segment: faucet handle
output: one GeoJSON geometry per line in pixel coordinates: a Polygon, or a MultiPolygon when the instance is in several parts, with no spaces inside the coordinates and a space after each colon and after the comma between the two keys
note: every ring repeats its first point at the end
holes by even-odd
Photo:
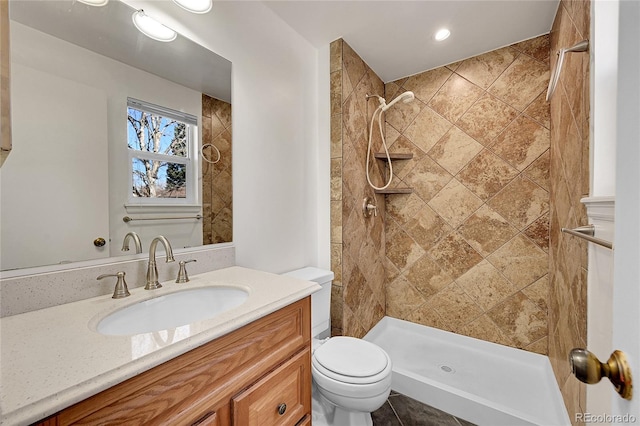
{"type": "Polygon", "coordinates": [[[125,278],[125,272],[121,271],[114,274],[104,274],[97,277],[97,281],[107,277],[117,277],[117,282],[115,286],[114,291],[112,298],[116,299],[123,298],[130,296],[125,278]]]}
{"type": "Polygon", "coordinates": [[[189,259],[191,260],[183,261],[179,261],[179,270],[177,278],[175,282],[178,283],[185,283],[189,281],[189,278],[187,274],[186,267],[186,263],[194,262],[198,261],[195,259],[189,259]]]}
{"type": "Polygon", "coordinates": [[[366,197],[363,201],[362,207],[362,211],[365,218],[369,218],[373,215],[378,217],[378,213],[377,206],[374,204],[376,200],[370,197],[366,197]]]}

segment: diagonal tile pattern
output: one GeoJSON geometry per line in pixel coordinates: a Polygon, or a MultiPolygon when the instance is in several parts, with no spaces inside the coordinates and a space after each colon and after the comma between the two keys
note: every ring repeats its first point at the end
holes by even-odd
{"type": "MultiPolygon", "coordinates": [[[[443,136],[429,152],[429,154],[435,161],[452,175],[456,174],[473,158],[483,149],[483,146],[461,130],[454,126],[443,136]]],[[[393,150],[397,149],[394,143],[393,150]]],[[[398,174],[399,177],[404,177],[398,174]]]]}
{"type": "Polygon", "coordinates": [[[387,282],[387,315],[515,347],[546,353],[547,320],[546,307],[541,302],[549,292],[549,285],[542,285],[548,273],[550,120],[549,105],[543,101],[549,74],[548,56],[549,35],[540,37],[388,84],[384,88],[397,93],[413,90],[419,103],[413,121],[387,117],[387,133],[394,136],[391,151],[420,153],[419,157],[403,164],[394,174],[399,186],[413,187],[412,195],[387,195],[386,255],[393,279],[387,282]]]}
{"type": "Polygon", "coordinates": [[[483,94],[483,90],[476,86],[459,75],[454,73],[431,100],[428,105],[435,111],[450,122],[454,122],[483,94]]]}
{"type": "MultiPolygon", "coordinates": [[[[543,36],[409,77],[383,84],[343,39],[331,44],[332,131],[331,135],[332,265],[336,274],[332,295],[332,333],[362,337],[384,314],[490,341],[542,353],[547,353],[547,296],[551,290],[548,267],[550,214],[549,208],[551,115],[544,97],[549,75],[549,35],[543,36]],[[385,113],[385,133],[392,153],[413,153],[411,160],[393,161],[394,187],[412,187],[413,193],[376,196],[380,216],[364,220],[360,211],[363,196],[371,196],[364,173],[368,128],[377,101],[365,99],[364,93],[382,94],[389,101],[406,90],[412,90],[417,98],[409,104],[399,103],[385,113]]],[[[388,169],[381,161],[373,166],[375,182],[381,182],[388,169]]]]}
{"type": "MultiPolygon", "coordinates": [[[[570,418],[574,419],[576,413],[586,412],[586,386],[571,377],[571,370],[566,353],[573,347],[585,347],[587,338],[586,331],[587,268],[586,243],[575,239],[570,240],[559,231],[561,227],[574,227],[587,224],[587,217],[580,199],[589,193],[589,140],[590,104],[589,65],[592,60],[591,53],[585,52],[573,58],[566,65],[551,101],[550,117],[553,124],[550,128],[552,143],[548,160],[549,166],[548,184],[551,195],[550,211],[547,219],[551,230],[549,237],[550,272],[545,283],[545,277],[521,291],[540,305],[541,297],[535,294],[539,286],[542,292],[549,291],[547,302],[549,328],[548,343],[548,354],[570,418]]],[[[592,3],[586,0],[560,0],[550,38],[551,53],[585,39],[590,39],[590,20],[592,3]]],[[[540,175],[533,170],[524,170],[534,182],[539,183],[540,175]]],[[[533,112],[525,110],[526,115],[541,123],[545,121],[533,112]]],[[[527,232],[537,232],[537,222],[533,222],[527,232]]],[[[533,44],[519,48],[538,50],[533,44]]],[[[551,55],[551,66],[555,65],[556,56],[551,55]]]]}
{"type": "MultiPolygon", "coordinates": [[[[366,182],[365,167],[369,120],[376,103],[375,99],[367,101],[365,94],[384,94],[384,84],[348,44],[338,39],[330,45],[331,95],[331,266],[335,276],[332,289],[331,311],[332,333],[361,337],[385,315],[386,307],[385,239],[382,213],[365,221],[360,210],[364,197],[373,195],[366,182]]],[[[419,111],[414,114],[410,108],[397,116],[398,122],[410,123],[419,111]]],[[[397,258],[413,259],[401,244],[397,244],[397,258]]],[[[377,195],[375,201],[380,213],[385,211],[384,196],[377,195]]],[[[382,182],[383,175],[373,175],[375,182],[382,182]]],[[[419,151],[408,142],[407,149],[419,151]]],[[[378,135],[374,142],[379,145],[381,139],[378,135]]]]}
{"type": "Polygon", "coordinates": [[[463,61],[455,71],[458,74],[471,82],[484,89],[486,89],[513,63],[519,52],[509,46],[504,48],[495,50],[463,61]]]}
{"type": "Polygon", "coordinates": [[[202,174],[203,232],[203,244],[219,243],[232,241],[232,231],[233,227],[232,214],[232,139],[231,104],[202,94],[202,144],[206,147],[202,150],[203,156],[212,161],[217,159],[217,154],[211,145],[215,146],[219,150],[220,158],[216,163],[202,161],[202,174]]]}

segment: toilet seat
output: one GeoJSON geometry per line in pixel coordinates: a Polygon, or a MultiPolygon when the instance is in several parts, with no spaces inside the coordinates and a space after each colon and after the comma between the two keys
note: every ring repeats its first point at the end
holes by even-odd
{"type": "Polygon", "coordinates": [[[367,341],[350,337],[341,336],[332,338],[318,348],[314,353],[312,359],[312,365],[318,372],[329,378],[343,383],[354,384],[371,384],[385,380],[390,375],[391,363],[389,357],[381,348],[367,341]]]}

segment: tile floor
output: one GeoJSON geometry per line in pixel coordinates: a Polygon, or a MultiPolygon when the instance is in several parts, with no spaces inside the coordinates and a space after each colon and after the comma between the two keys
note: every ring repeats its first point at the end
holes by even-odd
{"type": "Polygon", "coordinates": [[[386,403],[379,409],[372,413],[373,423],[374,426],[472,426],[474,424],[456,417],[403,395],[392,391],[390,396],[386,403]]]}

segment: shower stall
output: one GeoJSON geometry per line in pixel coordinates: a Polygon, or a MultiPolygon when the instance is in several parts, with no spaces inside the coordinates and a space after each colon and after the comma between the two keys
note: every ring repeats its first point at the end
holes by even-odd
{"type": "Polygon", "coordinates": [[[550,35],[545,35],[469,59],[384,84],[347,43],[339,39],[331,44],[332,118],[331,184],[332,269],[336,275],[332,291],[332,333],[369,338],[396,356],[398,367],[394,372],[396,390],[409,396],[430,395],[425,402],[439,408],[436,402],[441,396],[445,404],[459,405],[461,397],[469,402],[464,410],[474,411],[479,404],[498,416],[489,422],[476,417],[479,424],[510,424],[517,418],[522,424],[568,424],[558,388],[558,367],[567,361],[547,357],[551,347],[549,322],[557,319],[552,315],[549,260],[550,221],[555,213],[550,207],[551,113],[545,98],[549,77],[550,35]],[[468,388],[480,380],[493,385],[498,379],[477,378],[469,372],[495,355],[513,360],[513,370],[506,366],[503,377],[513,377],[519,372],[537,380],[540,392],[550,396],[540,399],[551,418],[536,417],[502,393],[468,388]],[[455,366],[429,359],[430,355],[456,358],[455,366]],[[378,215],[363,216],[363,204],[374,206],[378,215]],[[462,357],[486,360],[465,366],[462,357]],[[438,374],[455,381],[436,383],[438,374]],[[408,362],[405,354],[424,355],[408,362]],[[478,348],[487,349],[484,356],[477,353],[478,348]],[[436,345],[424,336],[436,337],[436,345]],[[520,368],[531,362],[531,369],[520,368]]]}

